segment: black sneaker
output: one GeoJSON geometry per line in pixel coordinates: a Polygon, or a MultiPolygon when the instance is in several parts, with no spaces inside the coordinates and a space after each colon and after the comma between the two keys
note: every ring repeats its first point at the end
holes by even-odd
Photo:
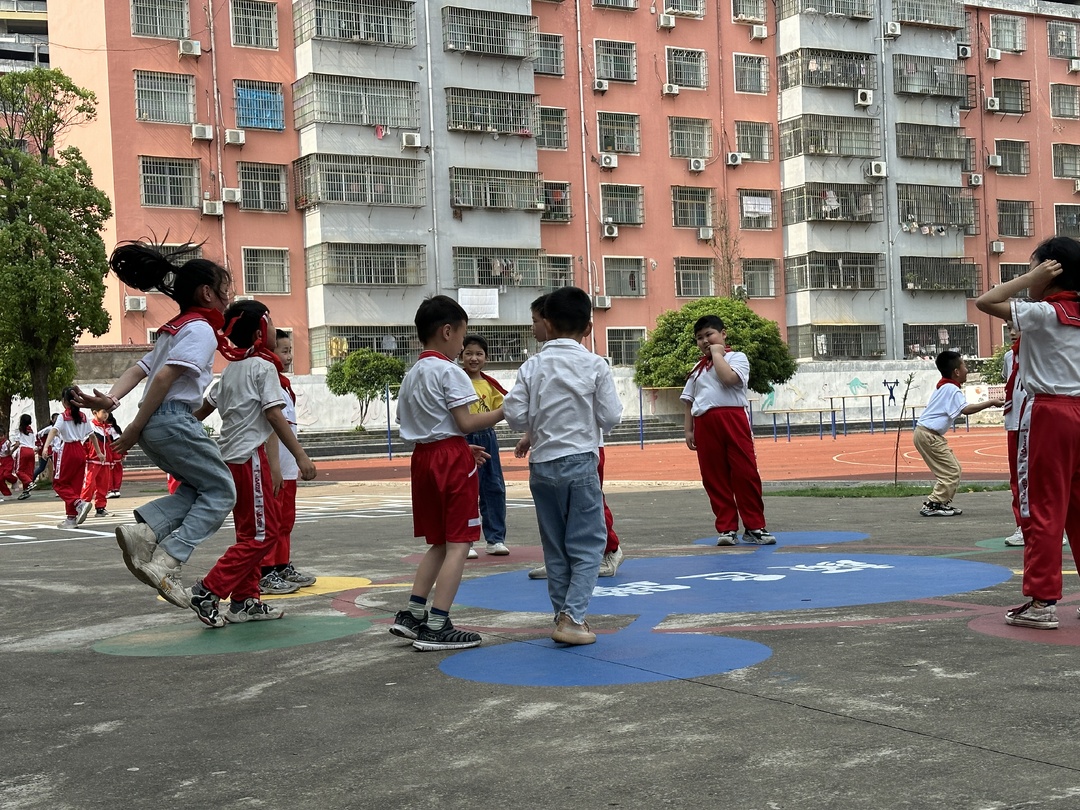
{"type": "Polygon", "coordinates": [[[427,620],[428,614],[425,609],[423,620],[415,618],[408,609],[397,612],[394,623],[389,629],[389,632],[396,636],[413,640],[417,639],[419,630],[427,620]]]}
{"type": "Polygon", "coordinates": [[[222,628],[225,624],[225,620],[219,612],[219,597],[208,590],[199,578],[191,590],[190,605],[201,622],[212,628],[222,628]]]}
{"type": "Polygon", "coordinates": [[[97,508],[95,514],[96,517],[108,517],[113,516],[111,512],[104,508],[97,508]]]}
{"type": "Polygon", "coordinates": [[[419,626],[416,639],[413,643],[414,648],[421,651],[455,650],[471,648],[480,646],[482,638],[478,633],[455,629],[448,618],[441,630],[432,630],[426,623],[419,626]]]}

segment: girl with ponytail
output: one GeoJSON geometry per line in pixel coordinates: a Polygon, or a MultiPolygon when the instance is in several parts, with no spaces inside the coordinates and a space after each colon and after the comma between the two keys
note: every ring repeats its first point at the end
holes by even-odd
{"type": "Polygon", "coordinates": [[[91,423],[81,411],[76,402],[77,388],[66,387],[60,397],[65,410],[57,417],[45,442],[45,454],[52,454],[51,441],[58,437],[62,442],[61,450],[54,459],[54,488],[65,504],[66,520],[57,526],[62,529],[72,529],[84,522],[92,507],[92,502],[83,500],[81,496],[86,468],[88,449],[100,460],[104,460],[103,448],[94,435],[91,423]]]}

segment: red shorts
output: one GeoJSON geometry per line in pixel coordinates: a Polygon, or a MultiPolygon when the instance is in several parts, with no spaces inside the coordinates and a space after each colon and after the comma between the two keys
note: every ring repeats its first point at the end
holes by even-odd
{"type": "Polygon", "coordinates": [[[430,443],[417,444],[411,459],[411,475],[414,536],[424,537],[429,545],[449,543],[475,542],[480,539],[481,523],[479,512],[479,485],[475,460],[464,437],[454,437],[430,443]]]}

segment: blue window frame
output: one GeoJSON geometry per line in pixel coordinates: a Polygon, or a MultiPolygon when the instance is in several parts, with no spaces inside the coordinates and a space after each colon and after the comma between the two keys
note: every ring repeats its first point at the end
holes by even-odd
{"type": "Polygon", "coordinates": [[[284,131],[284,101],[282,85],[278,83],[237,80],[235,84],[235,102],[237,127],[243,129],[250,128],[284,131]]]}

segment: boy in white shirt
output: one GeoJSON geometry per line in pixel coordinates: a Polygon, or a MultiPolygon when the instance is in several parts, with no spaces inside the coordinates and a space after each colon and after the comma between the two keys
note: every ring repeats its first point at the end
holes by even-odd
{"type": "Polygon", "coordinates": [[[588,294],[574,286],[554,290],[544,302],[542,317],[548,339],[541,351],[528,359],[519,369],[517,381],[505,399],[503,408],[510,428],[528,431],[531,438],[530,483],[543,547],[549,595],[555,614],[556,626],[550,637],[556,642],[578,645],[595,643],[596,637],[584,620],[608,538],[597,466],[600,437],[618,424],[623,410],[606,360],[588,351],[579,341],[591,330],[592,307],[588,294]]]}
{"type": "Polygon", "coordinates": [[[961,387],[968,377],[968,370],[962,356],[955,351],[945,350],[934,360],[942,377],[917,421],[914,433],[914,444],[927,466],[937,479],[931,494],[920,510],[922,516],[953,516],[962,514],[962,510],[950,506],[961,476],[961,467],[946,439],[946,434],[959,416],[975,413],[993,407],[1001,407],[1005,401],[1001,399],[992,399],[979,403],[968,404],[961,387]]]}

